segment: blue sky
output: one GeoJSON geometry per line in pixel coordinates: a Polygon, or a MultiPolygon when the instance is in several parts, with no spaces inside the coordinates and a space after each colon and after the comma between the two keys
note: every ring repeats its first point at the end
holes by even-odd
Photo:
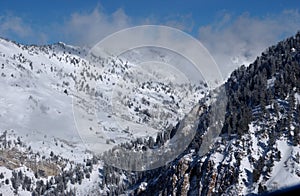
{"type": "Polygon", "coordinates": [[[236,1],[230,0],[226,1],[216,0],[198,1],[200,0],[182,1],[178,1],[167,0],[163,1],[127,0],[122,1],[116,0],[102,1],[92,0],[86,1],[72,0],[54,0],[50,1],[30,0],[23,1],[9,0],[2,0],[0,3],[0,27],[4,20],[3,16],[7,19],[16,17],[20,19],[19,24],[24,26],[25,32],[30,30],[36,34],[41,34],[37,36],[31,36],[23,32],[24,33],[14,31],[13,28],[1,29],[0,36],[6,37],[24,43],[36,43],[40,44],[47,43],[51,43],[59,41],[64,41],[74,43],[80,43],[82,42],[70,39],[64,33],[63,28],[68,22],[72,20],[72,15],[76,14],[81,15],[88,15],[97,10],[108,17],[119,11],[124,13],[128,18],[129,25],[136,25],[149,23],[154,24],[163,24],[181,28],[183,30],[197,37],[198,29],[202,26],[210,25],[217,22],[225,14],[230,14],[233,20],[237,17],[247,13],[252,17],[263,18],[274,15],[279,15],[285,10],[297,10],[300,6],[299,2],[295,1],[236,1]]]}
{"type": "Polygon", "coordinates": [[[116,0],[99,1],[95,0],[84,1],[74,0],[53,0],[49,1],[31,0],[22,1],[10,0],[0,0],[0,36],[25,44],[49,44],[62,41],[68,44],[84,46],[91,46],[109,34],[127,27],[145,24],[155,24],[166,25],[178,28],[192,35],[198,39],[205,45],[215,58],[217,62],[227,63],[232,62],[238,63],[251,61],[265,48],[288,36],[295,34],[300,28],[300,3],[296,1],[271,0],[235,1],[208,0],[204,1],[198,0],[185,1],[173,0],[154,0],[150,1],[142,0],[126,0],[122,1],[116,0]]]}

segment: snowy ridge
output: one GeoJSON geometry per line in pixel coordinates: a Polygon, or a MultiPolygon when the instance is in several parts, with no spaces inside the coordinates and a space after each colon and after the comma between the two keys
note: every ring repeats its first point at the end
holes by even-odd
{"type": "MultiPolygon", "coordinates": [[[[124,62],[120,58],[113,57],[106,59],[97,58],[92,61],[87,58],[88,50],[60,43],[45,46],[25,45],[12,42],[4,39],[0,39],[0,91],[5,93],[0,94],[0,133],[3,133],[13,141],[19,138],[24,146],[17,145],[12,147],[2,146],[2,151],[9,152],[14,149],[23,153],[27,160],[44,161],[42,160],[57,161],[52,157],[58,157],[65,162],[64,167],[59,167],[57,173],[53,174],[47,173],[46,178],[37,175],[45,170],[38,171],[21,162],[17,168],[5,169],[6,165],[0,165],[5,175],[1,182],[0,192],[6,195],[11,195],[15,193],[27,195],[31,192],[35,191],[39,194],[58,190],[67,193],[75,193],[82,195],[90,191],[95,191],[99,178],[98,169],[102,167],[102,163],[94,162],[93,168],[84,166],[87,159],[94,159],[92,153],[88,150],[90,145],[95,147],[95,143],[83,142],[78,128],[92,138],[97,138],[96,143],[101,146],[109,147],[141,137],[155,136],[157,132],[176,125],[197,101],[207,93],[204,83],[192,86],[188,84],[178,86],[174,83],[155,81],[158,73],[147,73],[151,81],[141,81],[142,75],[135,75],[141,71],[134,63],[124,62]],[[88,126],[76,127],[76,116],[73,111],[74,107],[79,110],[77,114],[84,120],[89,121],[88,126]],[[12,177],[14,171],[22,171],[22,176],[29,176],[31,184],[28,188],[20,186],[25,181],[17,174],[12,177]],[[62,184],[60,177],[68,175],[76,170],[80,171],[86,174],[78,172],[74,176],[75,181],[70,178],[62,184]],[[121,94],[124,90],[122,84],[127,83],[126,94],[121,94]],[[17,184],[13,186],[11,180],[16,178],[17,184]],[[55,185],[54,189],[49,189],[49,183],[55,185]],[[112,105],[112,98],[117,99],[112,105]],[[43,179],[43,184],[38,182],[43,179]]],[[[153,51],[148,55],[157,55],[157,51],[153,51]]],[[[161,77],[166,77],[165,73],[161,72],[161,77]]]]}

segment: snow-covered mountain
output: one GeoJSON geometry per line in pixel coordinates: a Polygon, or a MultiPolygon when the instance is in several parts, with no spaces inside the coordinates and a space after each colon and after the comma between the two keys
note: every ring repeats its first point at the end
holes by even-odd
{"type": "MultiPolygon", "coordinates": [[[[30,141],[40,141],[45,136],[58,138],[74,142],[80,142],[77,131],[89,133],[89,137],[101,138],[96,142],[106,144],[108,140],[120,143],[134,138],[140,135],[138,130],[149,129],[149,136],[169,126],[173,126],[191,109],[193,105],[206,92],[205,87],[179,85],[175,87],[176,83],[170,83],[143,79],[147,76],[138,69],[131,69],[135,65],[117,58],[101,59],[95,62],[86,60],[87,50],[66,45],[62,43],[46,46],[25,46],[1,39],[0,46],[1,81],[1,91],[6,93],[1,96],[1,128],[19,130],[22,137],[30,134],[30,141]],[[89,122],[88,126],[79,124],[95,118],[97,122],[89,122]]],[[[153,51],[147,55],[153,55],[153,51]]],[[[166,78],[163,74],[160,78],[166,78]]],[[[84,134],[79,136],[84,137],[84,134]]]]}
{"type": "MultiPolygon", "coordinates": [[[[83,164],[84,160],[93,158],[92,151],[97,153],[107,150],[116,145],[142,137],[149,138],[169,127],[173,127],[207,92],[204,82],[197,85],[193,85],[179,81],[180,77],[175,74],[171,77],[170,72],[165,71],[153,72],[159,65],[153,64],[151,69],[147,70],[147,67],[139,68],[136,64],[137,60],[146,55],[150,59],[159,58],[160,62],[168,63],[170,59],[174,61],[175,57],[158,48],[149,50],[133,51],[128,54],[132,61],[125,61],[116,57],[104,59],[100,57],[90,58],[87,49],[70,46],[63,43],[45,46],[23,45],[4,39],[0,39],[0,51],[1,79],[0,88],[1,92],[0,101],[0,127],[3,138],[12,137],[11,144],[19,138],[25,146],[16,145],[8,146],[5,138],[2,150],[9,151],[16,148],[27,156],[37,155],[52,161],[53,154],[68,160],[65,164],[71,161],[75,164],[83,164]],[[26,148],[31,148],[27,153],[26,148]]],[[[31,167],[21,162],[19,166],[29,171],[30,175],[38,172],[31,167]]],[[[13,190],[17,188],[3,184],[1,191],[7,189],[13,190]]],[[[37,185],[31,185],[30,191],[35,190],[37,185]]],[[[1,157],[8,162],[8,157],[1,157]]],[[[65,190],[71,190],[69,185],[65,190]]],[[[65,167],[59,167],[62,171],[65,167]]],[[[36,158],[37,162],[42,161],[36,158]]]]}
{"type": "MultiPolygon", "coordinates": [[[[78,66],[87,62],[78,60],[86,55],[86,50],[73,47],[60,43],[50,46],[26,46],[14,43],[8,40],[0,39],[1,85],[0,107],[1,146],[1,173],[5,176],[1,180],[1,184],[0,193],[4,195],[11,195],[16,194],[27,195],[31,195],[31,192],[38,194],[44,193],[43,182],[49,187],[48,193],[64,191],[72,192],[71,185],[66,188],[66,183],[59,184],[59,180],[53,177],[60,178],[64,175],[64,171],[74,172],[76,170],[79,172],[85,165],[85,161],[93,158],[93,155],[87,151],[77,132],[74,122],[74,118],[72,114],[72,90],[71,86],[75,84],[72,78],[72,73],[75,69],[75,62],[78,62],[78,66]]],[[[96,178],[95,182],[97,186],[97,170],[95,167],[94,172],[96,178]]],[[[78,173],[77,177],[84,176],[84,173],[78,173]]],[[[85,187],[77,192],[86,192],[85,187]]],[[[79,183],[78,178],[72,184],[79,183]]]]}
{"type": "MultiPolygon", "coordinates": [[[[300,146],[300,102],[299,98],[300,92],[300,32],[295,36],[287,39],[269,48],[248,67],[243,66],[233,72],[224,85],[228,99],[226,110],[225,122],[222,128],[222,132],[208,152],[202,153],[201,150],[204,143],[204,133],[209,129],[208,125],[212,111],[210,107],[206,107],[207,111],[199,114],[198,129],[195,137],[187,149],[174,160],[163,167],[148,171],[140,172],[131,172],[122,170],[106,165],[100,172],[104,179],[101,184],[102,194],[107,195],[118,195],[122,193],[136,195],[241,195],[258,194],[296,185],[300,183],[300,164],[299,160],[300,146]]],[[[131,148],[139,149],[139,145],[151,148],[169,141],[169,138],[162,138],[158,136],[151,147],[149,140],[142,143],[137,141],[124,146],[131,148]]],[[[177,130],[178,126],[171,131],[177,130]]]]}
{"type": "MultiPolygon", "coordinates": [[[[88,50],[60,43],[46,46],[28,46],[15,43],[4,39],[0,39],[0,152],[0,194],[5,195],[122,195],[239,195],[256,194],[298,184],[300,179],[300,123],[300,32],[295,37],[291,37],[271,47],[247,67],[243,66],[233,72],[225,84],[214,90],[224,89],[228,99],[223,126],[212,126],[217,120],[213,114],[218,110],[213,104],[222,104],[224,97],[220,96],[208,101],[212,96],[204,82],[194,85],[180,81],[176,84],[176,75],[169,77],[172,82],[163,80],[169,75],[166,71],[154,72],[137,67],[135,63],[146,56],[168,63],[176,57],[169,56],[159,49],[134,51],[128,54],[130,61],[115,57],[105,58],[89,56],[88,50]],[[116,160],[112,158],[118,155],[118,151],[107,150],[116,146],[136,152],[147,152],[165,145],[172,146],[172,140],[176,134],[180,142],[183,135],[189,133],[189,129],[197,130],[190,145],[172,161],[163,166],[144,171],[131,171],[114,167],[108,162],[116,160]],[[92,154],[98,149],[104,149],[103,157],[92,154]],[[213,145],[207,139],[214,138],[213,145]]],[[[125,162],[131,169],[131,162],[125,162]]]]}

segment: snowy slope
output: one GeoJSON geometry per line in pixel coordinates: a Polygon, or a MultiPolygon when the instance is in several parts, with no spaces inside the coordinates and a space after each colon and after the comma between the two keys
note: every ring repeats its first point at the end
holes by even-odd
{"type": "MultiPolygon", "coordinates": [[[[0,93],[0,132],[3,136],[1,151],[9,155],[2,156],[4,163],[0,165],[0,173],[4,173],[5,177],[1,182],[0,193],[7,195],[12,195],[17,192],[21,195],[30,195],[31,191],[44,192],[51,183],[54,188],[47,191],[62,190],[69,193],[75,192],[79,195],[84,195],[89,192],[93,194],[98,194],[97,186],[100,179],[98,171],[104,163],[98,162],[93,163],[93,168],[85,167],[86,160],[93,159],[93,152],[102,152],[118,144],[127,142],[140,137],[154,136],[159,132],[169,127],[175,126],[207,92],[203,79],[193,78],[196,82],[192,83],[177,70],[170,71],[171,67],[164,67],[154,62],[137,67],[137,60],[141,61],[143,57],[160,60],[164,65],[173,63],[177,60],[184,67],[186,62],[172,56],[168,56],[163,50],[146,50],[130,53],[130,62],[114,57],[103,59],[99,58],[92,60],[87,57],[89,50],[60,43],[45,46],[23,45],[0,38],[0,93]],[[34,161],[41,165],[48,164],[57,164],[57,159],[61,161],[58,167],[61,171],[55,174],[50,173],[45,177],[37,176],[38,170],[31,164],[25,163],[34,161]],[[23,175],[31,179],[31,184],[28,190],[20,185],[28,183],[17,174],[12,177],[13,172],[18,172],[22,170],[23,175]],[[26,162],[19,162],[9,156],[14,152],[23,156],[26,162]],[[9,159],[17,167],[8,169],[6,163],[9,159]],[[61,182],[62,176],[67,177],[71,180],[61,182]],[[16,184],[12,185],[11,179],[16,179],[16,184]],[[23,141],[21,146],[14,141],[23,141]],[[76,172],[72,177],[68,177],[72,172],[76,172]],[[4,183],[7,178],[9,183],[4,183]],[[7,146],[9,140],[11,145],[7,146]],[[42,180],[43,184],[38,183],[42,180]]],[[[42,166],[42,170],[46,171],[47,167],[42,166]]]]}
{"type": "MultiPolygon", "coordinates": [[[[66,45],[62,43],[46,46],[25,46],[1,39],[0,44],[1,85],[0,89],[2,93],[0,99],[0,119],[0,126],[1,130],[13,129],[23,136],[25,140],[33,142],[42,140],[46,137],[63,139],[69,142],[78,143],[83,139],[89,149],[97,149],[99,144],[106,149],[108,141],[114,141],[114,144],[125,142],[136,137],[153,135],[169,126],[174,126],[192,107],[203,94],[205,90],[200,91],[198,86],[176,86],[176,77],[169,79],[175,83],[157,80],[158,76],[150,74],[161,74],[160,78],[166,78],[167,70],[161,70],[156,73],[146,73],[143,68],[137,67],[134,63],[124,62],[119,58],[104,59],[100,62],[91,62],[86,60],[87,50],[66,45]]],[[[156,55],[157,51],[148,52],[149,58],[156,55]]]]}

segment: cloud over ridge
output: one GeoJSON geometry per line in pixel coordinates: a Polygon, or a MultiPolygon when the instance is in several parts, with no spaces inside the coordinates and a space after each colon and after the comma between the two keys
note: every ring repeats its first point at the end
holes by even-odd
{"type": "Polygon", "coordinates": [[[288,36],[295,34],[299,30],[300,24],[300,13],[296,10],[285,10],[278,15],[274,16],[267,16],[263,18],[252,17],[249,13],[245,13],[237,17],[233,17],[230,13],[224,13],[215,23],[205,26],[199,27],[199,39],[209,50],[221,68],[226,77],[233,69],[242,64],[247,64],[253,62],[257,56],[258,56],[269,46],[288,36]]]}

